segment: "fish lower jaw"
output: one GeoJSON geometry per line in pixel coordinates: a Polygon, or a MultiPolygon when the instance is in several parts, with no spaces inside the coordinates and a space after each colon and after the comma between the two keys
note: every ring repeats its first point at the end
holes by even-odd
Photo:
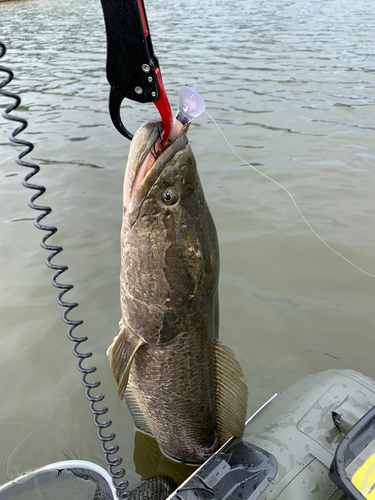
{"type": "Polygon", "coordinates": [[[149,151],[142,162],[139,167],[133,183],[131,189],[129,185],[129,178],[126,179],[126,189],[127,197],[126,201],[128,207],[129,206],[130,200],[136,190],[147,175],[150,171],[158,158],[164,150],[162,142],[160,138],[157,138],[155,142],[151,147],[149,151]]]}
{"type": "Polygon", "coordinates": [[[124,209],[128,208],[136,191],[141,185],[156,164],[162,163],[166,166],[179,154],[185,150],[188,143],[187,137],[184,135],[189,127],[185,127],[184,130],[172,144],[166,147],[159,136],[151,146],[141,162],[135,170],[127,168],[125,176],[124,193],[124,209]],[[167,160],[164,156],[167,155],[167,160]]]}

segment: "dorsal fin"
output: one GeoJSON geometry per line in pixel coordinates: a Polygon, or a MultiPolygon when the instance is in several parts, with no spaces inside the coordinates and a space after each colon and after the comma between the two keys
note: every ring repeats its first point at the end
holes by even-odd
{"type": "Polygon", "coordinates": [[[240,365],[233,350],[218,340],[214,340],[215,365],[217,385],[216,392],[216,416],[218,428],[219,439],[222,444],[232,436],[239,437],[243,435],[246,417],[248,396],[248,388],[240,365]]]}
{"type": "Polygon", "coordinates": [[[122,321],[120,321],[120,331],[107,351],[107,354],[110,360],[110,366],[112,374],[118,385],[118,394],[121,399],[123,399],[127,385],[131,366],[135,355],[139,348],[147,342],[137,336],[132,332],[127,330],[122,321]]]}

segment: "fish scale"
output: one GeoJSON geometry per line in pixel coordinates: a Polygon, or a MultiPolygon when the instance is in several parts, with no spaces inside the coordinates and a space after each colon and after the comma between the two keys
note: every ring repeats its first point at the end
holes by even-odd
{"type": "Polygon", "coordinates": [[[215,383],[212,375],[213,355],[212,349],[208,349],[204,346],[211,344],[202,336],[201,331],[192,336],[190,332],[182,335],[170,349],[157,351],[148,345],[142,346],[134,360],[129,381],[141,415],[146,415],[149,428],[143,428],[142,421],[137,412],[131,412],[137,427],[156,436],[159,445],[165,454],[175,459],[181,459],[182,455],[185,461],[192,463],[200,463],[217,449],[219,441],[215,420],[214,403],[215,383]],[[190,363],[193,358],[195,363],[190,363]]]}
{"type": "Polygon", "coordinates": [[[233,351],[218,340],[219,315],[218,310],[219,249],[215,225],[205,199],[193,153],[186,136],[187,129],[150,165],[149,152],[160,135],[160,123],[149,121],[142,125],[132,141],[124,183],[124,213],[121,234],[121,263],[120,288],[122,317],[119,334],[109,349],[111,371],[118,385],[118,395],[125,398],[137,428],[154,436],[164,454],[183,462],[194,464],[203,462],[231,436],[242,437],[246,415],[248,392],[242,371],[233,351]],[[150,168],[142,168],[144,160],[150,168]]]}

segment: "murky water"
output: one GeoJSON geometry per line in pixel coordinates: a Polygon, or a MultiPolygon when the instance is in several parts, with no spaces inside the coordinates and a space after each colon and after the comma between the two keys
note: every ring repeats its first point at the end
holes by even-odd
{"type": "MultiPolygon", "coordinates": [[[[289,189],[310,223],[329,244],[368,272],[375,274],[374,189],[375,131],[375,3],[371,0],[346,1],[282,0],[197,1],[155,0],[146,3],[154,44],[171,104],[176,108],[179,85],[188,85],[199,91],[238,154],[289,189]]],[[[60,231],[51,241],[63,245],[64,253],[55,260],[70,267],[62,281],[75,283],[69,298],[81,304],[71,317],[84,319],[80,335],[89,335],[88,348],[92,352],[108,407],[130,482],[138,479],[133,461],[134,427],[124,404],[119,401],[104,352],[117,331],[119,317],[119,236],[121,220],[122,181],[129,145],[112,127],[107,110],[108,87],[105,75],[105,32],[99,0],[30,0],[0,3],[0,36],[9,48],[3,63],[11,66],[17,76],[9,88],[23,95],[19,113],[30,121],[24,137],[36,143],[31,158],[43,167],[37,181],[49,187],[42,202],[54,207],[49,219],[60,231]]],[[[349,367],[374,377],[374,306],[375,279],[361,273],[321,244],[302,220],[286,192],[238,161],[206,114],[195,121],[188,134],[196,156],[207,199],[217,225],[221,251],[221,339],[236,350],[250,388],[249,414],[273,394],[305,375],[334,367],[349,367]]],[[[105,464],[61,316],[50,281],[52,274],[43,264],[47,254],[39,246],[40,233],[32,225],[33,212],[26,206],[30,194],[20,185],[24,170],[12,161],[19,149],[8,145],[6,136],[13,126],[1,119],[0,139],[1,199],[1,232],[0,483],[34,467],[66,458],[85,459],[105,464]]],[[[132,132],[145,119],[156,115],[155,107],[124,103],[123,120],[132,132]]]]}

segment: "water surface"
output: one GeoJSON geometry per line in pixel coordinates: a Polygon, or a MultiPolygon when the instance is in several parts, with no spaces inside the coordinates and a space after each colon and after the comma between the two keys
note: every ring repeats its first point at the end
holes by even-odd
{"type": "MultiPolygon", "coordinates": [[[[375,273],[374,191],[375,7],[373,0],[346,1],[280,0],[198,1],[154,0],[146,3],[155,50],[161,65],[165,87],[175,110],[180,85],[192,86],[206,99],[207,107],[240,155],[291,190],[304,215],[323,239],[369,273],[375,273]]],[[[42,202],[54,207],[50,220],[60,231],[52,241],[65,247],[57,262],[70,266],[63,280],[76,285],[68,298],[81,304],[70,317],[84,319],[80,335],[89,335],[89,343],[102,385],[130,482],[138,479],[133,460],[134,432],[132,421],[123,403],[118,400],[104,351],[117,333],[119,316],[119,241],[122,207],[122,183],[129,145],[113,128],[107,110],[108,87],[105,75],[105,32],[99,0],[31,0],[0,3],[1,37],[9,49],[2,63],[12,66],[16,78],[8,88],[23,95],[19,113],[30,121],[25,137],[37,145],[31,156],[43,169],[37,179],[49,188],[42,202]]],[[[352,368],[374,377],[374,279],[360,273],[321,244],[305,225],[287,194],[234,156],[206,114],[194,122],[188,135],[196,156],[205,193],[217,226],[221,253],[220,303],[221,339],[236,350],[250,388],[249,414],[274,394],[307,374],[331,368],[352,368]]],[[[43,264],[47,254],[39,246],[40,233],[32,225],[33,212],[26,206],[30,194],[20,185],[24,170],[12,161],[19,148],[8,146],[7,135],[13,126],[1,118],[0,141],[1,208],[0,287],[1,295],[0,406],[0,484],[25,471],[52,461],[73,458],[90,460],[105,465],[61,316],[50,281],[52,274],[43,264]]],[[[155,108],[126,102],[123,107],[123,120],[132,132],[148,117],[157,116],[155,108]]]]}

